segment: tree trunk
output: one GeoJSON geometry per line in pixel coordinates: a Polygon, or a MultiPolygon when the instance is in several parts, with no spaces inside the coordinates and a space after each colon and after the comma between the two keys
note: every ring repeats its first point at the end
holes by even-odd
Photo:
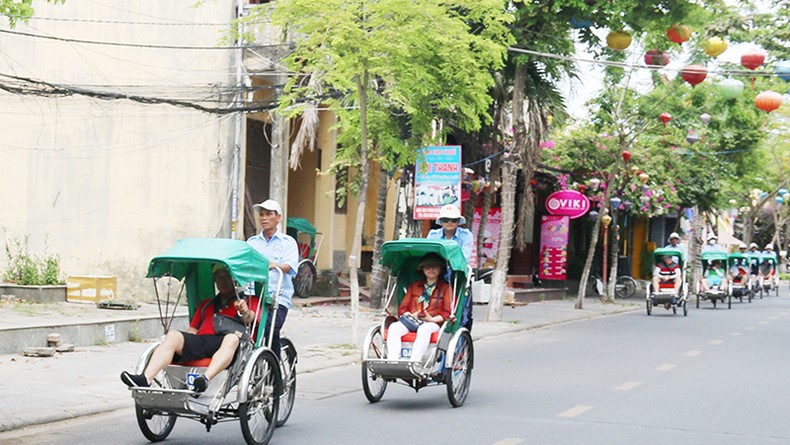
{"type": "Polygon", "coordinates": [[[367,113],[367,90],[369,73],[365,71],[363,75],[356,77],[357,87],[359,96],[360,116],[360,161],[361,165],[357,212],[351,254],[349,258],[352,330],[352,344],[358,344],[359,284],[358,267],[364,221],[366,199],[370,166],[368,155],[367,113]]]}
{"type": "Polygon", "coordinates": [[[703,243],[702,233],[704,226],[704,216],[698,208],[694,208],[694,217],[692,220],[692,225],[691,236],[689,240],[688,252],[688,256],[687,260],[689,265],[689,284],[693,290],[697,290],[695,283],[698,283],[701,277],[701,264],[700,259],[703,243]]]}
{"type": "Polygon", "coordinates": [[[384,235],[387,201],[388,177],[387,173],[384,169],[380,169],[379,176],[379,182],[377,198],[376,225],[372,261],[372,267],[369,292],[370,294],[370,308],[381,309],[384,283],[384,268],[380,260],[381,252],[381,248],[384,241],[385,233],[384,235]]]}
{"type": "Polygon", "coordinates": [[[604,211],[601,211],[594,225],[591,236],[589,249],[587,253],[587,256],[580,281],[577,296],[577,300],[575,304],[575,309],[583,309],[584,298],[586,294],[589,277],[599,236],[601,225],[601,219],[604,215],[604,211]]]}
{"type": "Polygon", "coordinates": [[[524,110],[525,100],[525,86],[527,70],[527,65],[519,64],[516,68],[512,101],[515,137],[515,141],[510,153],[506,153],[503,157],[501,200],[502,217],[496,265],[492,278],[491,292],[487,317],[487,321],[501,321],[504,301],[504,294],[514,226],[515,207],[516,172],[527,144],[527,133],[524,110]]]}
{"type": "Polygon", "coordinates": [[[611,227],[612,236],[610,236],[609,245],[610,253],[610,268],[608,278],[607,288],[604,297],[604,302],[609,303],[615,303],[615,286],[618,273],[619,241],[619,226],[613,224],[611,227]]]}
{"type": "Polygon", "coordinates": [[[483,199],[481,212],[481,216],[478,228],[477,236],[475,241],[476,243],[476,255],[475,262],[478,268],[484,266],[481,263],[481,257],[483,253],[485,236],[485,232],[487,225],[487,220],[490,209],[492,205],[493,198],[493,194],[490,190],[483,193],[483,199]]]}

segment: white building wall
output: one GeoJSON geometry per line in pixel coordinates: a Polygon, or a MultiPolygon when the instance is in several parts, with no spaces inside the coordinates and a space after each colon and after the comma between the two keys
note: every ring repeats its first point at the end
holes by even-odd
{"type": "MultiPolygon", "coordinates": [[[[124,99],[106,100],[79,95],[60,97],[21,95],[0,90],[0,242],[29,235],[32,253],[43,254],[45,240],[48,253],[60,254],[66,275],[110,274],[118,277],[119,298],[150,299],[152,287],[144,278],[150,258],[171,246],[178,238],[228,236],[233,117],[164,104],[143,104],[124,99]]],[[[171,2],[156,0],[93,0],[89,2],[70,1],[56,5],[34,0],[36,15],[28,24],[20,23],[12,31],[18,34],[0,33],[0,85],[16,84],[8,75],[93,90],[188,101],[219,107],[227,105],[230,96],[221,93],[234,83],[233,49],[191,49],[135,48],[124,44],[215,47],[235,12],[232,0],[213,0],[191,8],[192,2],[171,2]],[[108,45],[30,37],[18,33],[121,44],[108,45]],[[206,98],[223,99],[212,103],[201,101],[206,98]]],[[[6,268],[6,257],[0,258],[0,273],[6,268]]],[[[7,22],[1,21],[0,30],[8,30],[7,22]]]]}

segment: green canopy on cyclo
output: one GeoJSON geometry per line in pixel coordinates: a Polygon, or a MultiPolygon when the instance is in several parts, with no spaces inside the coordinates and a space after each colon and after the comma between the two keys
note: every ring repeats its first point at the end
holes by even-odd
{"type": "Polygon", "coordinates": [[[708,251],[706,252],[702,252],[701,256],[701,260],[711,262],[717,260],[723,261],[726,263],[728,256],[725,252],[717,251],[708,251]]]}
{"type": "Polygon", "coordinates": [[[382,247],[381,254],[381,262],[390,269],[393,275],[399,275],[401,270],[405,268],[415,269],[420,258],[426,254],[431,253],[437,254],[449,262],[449,266],[455,271],[466,275],[467,263],[462,251],[456,241],[439,239],[408,238],[399,240],[385,242],[382,247]]]}
{"type": "Polygon", "coordinates": [[[308,234],[312,238],[316,237],[317,230],[315,226],[314,226],[304,218],[289,217],[287,221],[286,230],[289,235],[291,231],[301,232],[308,234]]]}
{"type": "Polygon", "coordinates": [[[201,301],[214,296],[213,266],[219,264],[226,266],[230,274],[239,285],[255,282],[258,295],[265,294],[267,287],[269,263],[268,259],[245,242],[239,240],[208,238],[190,238],[179,240],[167,251],[153,258],[150,262],[147,275],[148,278],[158,278],[168,276],[185,281],[190,318],[194,315],[196,308],[201,301]]]}
{"type": "Polygon", "coordinates": [[[654,250],[653,254],[653,258],[656,259],[663,257],[668,256],[678,257],[681,263],[685,262],[685,257],[682,250],[668,247],[664,247],[662,248],[658,248],[654,250]]]}

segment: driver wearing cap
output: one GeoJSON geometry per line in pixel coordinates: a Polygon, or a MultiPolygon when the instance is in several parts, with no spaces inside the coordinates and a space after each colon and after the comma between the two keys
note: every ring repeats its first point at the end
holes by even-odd
{"type": "Polygon", "coordinates": [[[460,226],[466,223],[466,219],[462,216],[458,207],[449,203],[441,208],[439,216],[436,220],[436,224],[442,225],[440,228],[430,230],[426,238],[429,239],[442,239],[455,240],[460,246],[467,263],[474,264],[472,256],[472,250],[474,237],[471,231],[460,226]]]}

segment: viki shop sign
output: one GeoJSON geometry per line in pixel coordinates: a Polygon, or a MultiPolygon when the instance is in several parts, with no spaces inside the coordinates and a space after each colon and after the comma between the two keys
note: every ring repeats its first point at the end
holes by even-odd
{"type": "Polygon", "coordinates": [[[574,190],[563,190],[552,193],[546,200],[546,208],[551,215],[567,216],[571,219],[579,218],[587,213],[590,208],[590,200],[583,194],[574,190]]]}

